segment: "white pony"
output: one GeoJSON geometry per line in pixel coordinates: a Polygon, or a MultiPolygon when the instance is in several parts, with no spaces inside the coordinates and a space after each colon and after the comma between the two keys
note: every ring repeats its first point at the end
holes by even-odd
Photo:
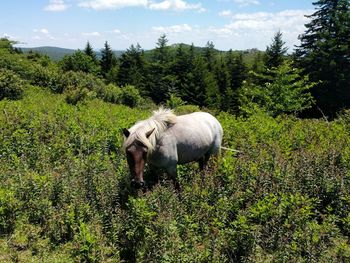
{"type": "Polygon", "coordinates": [[[198,161],[202,170],[211,156],[219,154],[223,136],[223,129],[217,119],[208,113],[202,112],[197,112],[180,116],[176,116],[171,110],[161,108],[157,111],[153,112],[153,116],[148,119],[138,122],[129,129],[122,129],[125,137],[123,147],[126,152],[127,159],[132,178],[131,185],[136,188],[142,188],[146,186],[143,177],[144,169],[146,162],[156,167],[165,169],[173,181],[176,189],[179,189],[179,185],[176,179],[177,171],[177,164],[182,164],[194,161],[198,161]]]}

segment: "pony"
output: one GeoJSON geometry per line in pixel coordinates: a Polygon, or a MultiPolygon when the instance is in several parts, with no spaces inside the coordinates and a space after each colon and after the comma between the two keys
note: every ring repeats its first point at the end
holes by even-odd
{"type": "Polygon", "coordinates": [[[145,188],[146,185],[143,176],[146,162],[147,163],[157,168],[164,168],[174,184],[175,189],[179,190],[180,186],[176,179],[177,173],[177,164],[183,164],[195,161],[199,162],[200,169],[204,169],[211,155],[218,155],[220,150],[223,136],[223,130],[221,125],[217,119],[209,113],[203,112],[196,112],[184,115],[176,116],[171,109],[159,108],[151,117],[145,120],[139,121],[129,129],[123,128],[124,139],[123,148],[125,152],[131,176],[131,186],[136,189],[145,188]]]}

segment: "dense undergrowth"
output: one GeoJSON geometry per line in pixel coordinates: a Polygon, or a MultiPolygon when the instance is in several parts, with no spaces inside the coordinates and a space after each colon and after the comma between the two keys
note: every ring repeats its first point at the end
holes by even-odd
{"type": "Polygon", "coordinates": [[[0,262],[207,262],[344,262],[350,260],[350,142],[350,114],[344,114],[332,122],[321,120],[302,120],[288,116],[273,118],[260,113],[247,118],[237,118],[224,112],[217,115],[224,128],[224,145],[241,150],[241,154],[236,156],[224,150],[217,164],[212,163],[203,183],[196,163],[179,167],[179,179],[183,189],[182,193],[176,193],[168,180],[161,178],[161,183],[146,193],[137,195],[130,190],[128,169],[122,149],[122,129],[152,114],[148,110],[111,104],[95,99],[73,105],[67,104],[65,95],[55,94],[40,88],[27,87],[22,99],[17,101],[1,100],[0,106],[0,262]]]}

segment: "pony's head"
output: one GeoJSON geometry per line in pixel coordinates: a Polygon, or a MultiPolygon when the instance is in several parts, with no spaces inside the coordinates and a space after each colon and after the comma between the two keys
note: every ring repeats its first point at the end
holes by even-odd
{"type": "MultiPolygon", "coordinates": [[[[131,177],[132,177],[131,182],[131,187],[138,189],[145,187],[145,183],[143,177],[144,170],[147,159],[147,156],[150,150],[144,140],[139,140],[136,138],[128,144],[125,148],[127,160],[129,166],[131,177]]],[[[154,128],[144,134],[144,138],[148,139],[154,131],[154,128]]],[[[123,129],[124,136],[128,139],[130,136],[130,131],[126,129],[123,129]]]]}
{"type": "Polygon", "coordinates": [[[141,188],[145,187],[145,184],[143,176],[145,165],[147,161],[149,155],[154,151],[157,139],[168,127],[170,125],[174,123],[176,117],[171,110],[161,108],[157,111],[155,111],[152,117],[146,120],[140,121],[133,126],[129,129],[123,129],[123,133],[125,137],[123,147],[126,151],[126,155],[131,175],[131,186],[135,188],[141,188]]]}

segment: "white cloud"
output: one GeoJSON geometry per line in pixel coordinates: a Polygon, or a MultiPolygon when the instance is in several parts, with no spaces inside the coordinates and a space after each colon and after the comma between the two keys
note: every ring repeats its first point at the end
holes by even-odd
{"type": "Polygon", "coordinates": [[[110,9],[119,9],[127,7],[146,7],[148,2],[148,0],[84,0],[77,4],[81,7],[89,8],[97,10],[110,9]]]}
{"type": "Polygon", "coordinates": [[[304,16],[312,13],[312,10],[286,10],[281,12],[273,13],[267,12],[245,13],[232,14],[226,13],[231,19],[231,22],[221,27],[213,27],[209,29],[209,32],[220,38],[239,37],[237,40],[242,41],[241,39],[245,39],[245,42],[257,47],[263,49],[270,43],[274,34],[279,30],[283,33],[283,39],[291,49],[297,42],[297,37],[305,31],[304,25],[310,20],[304,16]]]}
{"type": "Polygon", "coordinates": [[[14,37],[6,33],[5,34],[4,32],[2,37],[8,39],[14,39],[14,37]]]}
{"type": "Polygon", "coordinates": [[[256,0],[232,0],[241,7],[247,6],[250,5],[259,5],[260,3],[260,1],[256,0]]]}
{"type": "Polygon", "coordinates": [[[45,11],[49,11],[56,12],[64,11],[69,8],[69,5],[65,4],[66,3],[62,0],[50,0],[50,2],[44,9],[45,11]]]}
{"type": "Polygon", "coordinates": [[[102,35],[100,33],[95,31],[96,32],[86,32],[80,33],[84,36],[89,37],[99,37],[102,35]]]}
{"type": "Polygon", "coordinates": [[[220,12],[219,15],[220,16],[227,17],[232,16],[232,11],[230,10],[224,10],[220,12]]]}
{"type": "Polygon", "coordinates": [[[41,34],[39,35],[41,36],[37,35],[34,37],[37,39],[42,39],[43,37],[46,38],[53,40],[56,38],[52,36],[46,28],[42,28],[40,29],[34,29],[33,32],[41,34]]]}
{"type": "Polygon", "coordinates": [[[148,7],[153,10],[173,10],[177,11],[190,10],[197,10],[200,12],[204,12],[205,10],[202,6],[202,4],[200,3],[194,4],[190,4],[182,0],[164,0],[164,1],[156,3],[152,1],[151,0],[148,6],[148,7]]]}
{"type": "Polygon", "coordinates": [[[41,29],[34,29],[33,31],[37,33],[41,33],[45,35],[49,35],[49,31],[47,29],[43,28],[41,29]]]}
{"type": "MultiPolygon", "coordinates": [[[[172,10],[177,11],[192,10],[196,10],[200,12],[204,12],[205,11],[201,3],[191,4],[186,2],[182,0],[165,0],[161,1],[145,0],[80,0],[79,7],[89,8],[97,10],[110,9],[119,9],[129,7],[142,7],[147,8],[153,10],[172,10]]],[[[55,1],[61,1],[57,0],[55,1]]]]}
{"type": "Polygon", "coordinates": [[[115,34],[119,34],[122,32],[118,29],[115,29],[111,31],[111,32],[115,34]]]}
{"type": "Polygon", "coordinates": [[[160,26],[156,27],[152,27],[152,29],[154,32],[161,33],[165,33],[169,34],[174,33],[181,33],[188,32],[192,31],[192,27],[187,24],[182,24],[180,25],[175,25],[166,27],[160,26]]]}

